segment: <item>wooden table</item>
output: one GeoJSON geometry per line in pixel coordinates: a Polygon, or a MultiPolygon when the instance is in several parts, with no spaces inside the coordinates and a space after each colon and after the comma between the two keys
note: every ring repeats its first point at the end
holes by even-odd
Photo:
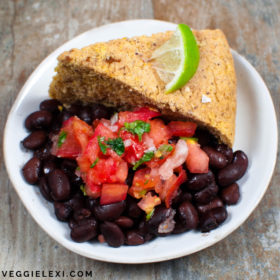
{"type": "MultiPolygon", "coordinates": [[[[3,0],[0,3],[0,107],[0,131],[3,131],[7,114],[20,89],[30,74],[47,55],[63,43],[80,33],[97,26],[116,21],[141,18],[158,19],[179,23],[184,22],[197,29],[210,28],[221,28],[226,34],[231,46],[248,59],[263,77],[270,91],[279,117],[280,101],[280,85],[279,81],[280,67],[280,2],[276,0],[257,1],[245,0],[215,0],[209,1],[195,0],[85,0],[15,1],[3,0]]],[[[58,270],[93,271],[93,279],[248,279],[280,279],[280,171],[279,156],[277,166],[269,188],[259,206],[250,217],[239,229],[222,241],[208,249],[179,259],[161,263],[141,265],[123,265],[104,263],[88,259],[72,253],[52,240],[33,220],[22,205],[9,180],[3,162],[3,153],[1,149],[0,176],[0,238],[1,242],[0,265],[1,270],[34,270],[58,270]]],[[[0,279],[4,279],[1,272],[0,279]]]]}

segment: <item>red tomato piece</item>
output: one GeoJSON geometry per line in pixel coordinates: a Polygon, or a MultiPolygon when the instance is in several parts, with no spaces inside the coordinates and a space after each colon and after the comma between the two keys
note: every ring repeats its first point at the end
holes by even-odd
{"type": "Polygon", "coordinates": [[[168,188],[166,192],[165,200],[165,204],[168,209],[171,205],[173,199],[177,196],[178,190],[181,184],[185,182],[187,179],[186,171],[180,165],[180,168],[177,168],[180,170],[179,173],[178,177],[174,175],[171,177],[171,182],[168,183],[168,188]],[[173,176],[174,176],[176,177],[174,178],[173,176]]]}
{"type": "Polygon", "coordinates": [[[150,119],[161,115],[160,113],[147,107],[141,107],[143,108],[139,108],[131,112],[132,111],[128,111],[120,112],[118,115],[118,123],[122,126],[123,126],[125,122],[133,122],[137,120],[146,121],[150,120],[150,119]]]}
{"type": "Polygon", "coordinates": [[[168,123],[168,126],[172,135],[172,136],[191,137],[193,136],[197,127],[197,124],[193,122],[174,121],[172,121],[168,123]]]}
{"type": "Polygon", "coordinates": [[[53,154],[59,157],[69,158],[73,158],[73,159],[82,154],[86,147],[88,143],[89,139],[93,134],[93,129],[86,123],[78,118],[79,117],[74,116],[65,121],[58,135],[53,138],[52,154],[53,154]]]}
{"type": "Polygon", "coordinates": [[[146,194],[137,205],[144,211],[148,214],[154,209],[154,207],[160,204],[161,204],[161,202],[160,198],[156,195],[153,196],[151,193],[152,192],[150,192],[146,194]]]}
{"type": "Polygon", "coordinates": [[[186,165],[188,169],[191,173],[207,173],[209,168],[209,158],[207,154],[201,149],[199,144],[194,141],[191,140],[187,140],[188,148],[188,155],[186,161],[186,165]]]}
{"type": "Polygon", "coordinates": [[[100,197],[101,191],[101,185],[91,184],[86,184],[85,188],[86,194],[90,197],[91,197],[95,199],[99,197],[100,197]]]}
{"type": "Polygon", "coordinates": [[[168,144],[168,141],[171,137],[172,136],[170,132],[168,127],[165,125],[163,121],[159,119],[154,119],[156,120],[151,120],[149,121],[150,125],[150,131],[148,134],[148,136],[152,138],[154,143],[155,147],[158,147],[163,144],[168,144]]]}
{"type": "Polygon", "coordinates": [[[106,141],[109,138],[116,138],[117,136],[117,134],[115,133],[107,127],[101,122],[99,120],[99,122],[94,131],[94,135],[95,137],[99,136],[101,137],[105,137],[106,141]]]}
{"type": "Polygon", "coordinates": [[[100,205],[104,205],[119,202],[125,200],[127,195],[128,187],[126,184],[103,184],[101,191],[100,204],[100,205]]]}
{"type": "Polygon", "coordinates": [[[139,170],[135,172],[132,185],[129,190],[129,194],[134,197],[138,199],[145,196],[148,191],[153,190],[160,184],[161,184],[161,181],[159,176],[153,176],[149,173],[151,173],[151,169],[149,168],[145,168],[139,170]]]}

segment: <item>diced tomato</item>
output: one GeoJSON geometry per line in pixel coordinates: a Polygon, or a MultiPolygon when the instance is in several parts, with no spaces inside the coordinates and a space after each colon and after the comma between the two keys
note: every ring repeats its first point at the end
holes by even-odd
{"type": "Polygon", "coordinates": [[[119,202],[125,200],[127,195],[128,187],[126,184],[103,184],[101,191],[100,204],[100,205],[104,205],[119,202]]]}
{"type": "Polygon", "coordinates": [[[83,155],[76,157],[76,160],[80,169],[81,174],[82,173],[87,173],[90,168],[91,164],[92,164],[90,160],[87,156],[83,155]]]}
{"type": "Polygon", "coordinates": [[[193,136],[197,127],[197,124],[193,122],[174,121],[172,121],[168,123],[168,126],[172,135],[172,136],[191,137],[193,136]]]}
{"type": "Polygon", "coordinates": [[[155,147],[157,147],[163,144],[168,144],[168,140],[171,138],[171,134],[168,127],[165,125],[163,121],[159,119],[154,119],[156,120],[151,120],[149,121],[150,125],[150,132],[147,134],[153,139],[155,147]]]}
{"type": "Polygon", "coordinates": [[[209,164],[209,158],[207,154],[201,149],[199,144],[196,142],[192,140],[187,140],[188,150],[189,148],[188,155],[186,161],[186,165],[188,169],[191,173],[206,173],[208,172],[209,164]]]}
{"type": "Polygon", "coordinates": [[[154,209],[154,207],[160,204],[161,204],[161,202],[160,198],[156,195],[153,196],[151,193],[152,192],[150,192],[146,194],[137,205],[144,211],[148,214],[154,209]]]}
{"type": "Polygon", "coordinates": [[[161,184],[161,181],[159,176],[152,176],[151,173],[151,169],[149,168],[145,168],[139,170],[135,172],[132,185],[129,190],[129,194],[134,197],[138,199],[145,196],[145,195],[148,191],[153,190],[160,184],[161,184]]]}
{"type": "Polygon", "coordinates": [[[133,122],[137,120],[146,121],[150,120],[150,119],[155,117],[160,116],[160,113],[147,107],[141,107],[143,108],[139,108],[131,112],[131,111],[120,112],[118,116],[118,123],[122,126],[123,126],[125,122],[133,122]]]}
{"type": "Polygon", "coordinates": [[[74,116],[65,121],[58,135],[53,138],[52,154],[53,154],[59,157],[71,158],[75,158],[83,153],[88,143],[89,139],[93,134],[93,128],[86,123],[78,118],[79,117],[74,116]],[[61,141],[61,138],[64,134],[63,141],[61,141]]]}
{"type": "Polygon", "coordinates": [[[95,136],[90,139],[83,155],[89,159],[92,164],[96,159],[97,158],[100,151],[100,148],[98,144],[98,140],[96,136],[95,136]]]}
{"type": "Polygon", "coordinates": [[[168,183],[168,188],[166,193],[165,202],[166,207],[169,208],[171,205],[173,199],[177,196],[178,190],[181,184],[185,182],[187,179],[186,171],[181,166],[179,169],[180,171],[178,177],[174,175],[175,177],[175,181],[173,175],[171,182],[168,183]]]}
{"type": "Polygon", "coordinates": [[[91,197],[96,199],[96,198],[100,197],[101,191],[101,185],[97,185],[92,183],[87,183],[85,187],[85,189],[87,196],[91,197]]]}
{"type": "Polygon", "coordinates": [[[133,134],[124,130],[120,130],[119,136],[123,139],[125,148],[124,158],[128,163],[133,164],[141,158],[144,154],[144,152],[145,148],[143,144],[139,142],[137,135],[133,135],[133,134]]]}
{"type": "Polygon", "coordinates": [[[104,125],[102,122],[99,122],[94,131],[94,135],[95,137],[99,136],[101,137],[105,137],[106,141],[109,138],[116,138],[117,136],[117,134],[104,125]]]}

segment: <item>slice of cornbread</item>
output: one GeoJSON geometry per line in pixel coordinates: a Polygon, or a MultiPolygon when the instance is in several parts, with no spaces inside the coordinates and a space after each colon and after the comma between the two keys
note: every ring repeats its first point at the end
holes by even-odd
{"type": "Polygon", "coordinates": [[[234,141],[236,106],[236,80],[233,59],[226,39],[221,30],[202,30],[194,32],[200,51],[200,59],[199,66],[195,75],[182,89],[170,94],[164,94],[164,84],[160,79],[149,61],[150,56],[154,50],[170,38],[173,32],[158,33],[151,36],[144,36],[118,39],[103,43],[97,43],[81,49],[75,49],[62,53],[58,58],[59,63],[56,69],[57,73],[52,82],[49,90],[50,96],[67,104],[79,101],[86,103],[98,103],[119,108],[125,108],[146,105],[160,109],[163,114],[174,119],[192,120],[197,122],[199,126],[206,127],[223,142],[231,147],[234,141]]]}

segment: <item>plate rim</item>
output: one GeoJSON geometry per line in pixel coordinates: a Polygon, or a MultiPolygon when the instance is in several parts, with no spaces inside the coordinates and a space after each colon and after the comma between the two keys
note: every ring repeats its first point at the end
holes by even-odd
{"type": "Polygon", "coordinates": [[[6,120],[3,137],[3,148],[4,160],[9,179],[21,201],[28,212],[36,222],[49,236],[68,250],[76,253],[85,257],[106,262],[117,263],[136,264],[147,263],[151,263],[170,260],[189,255],[198,252],[215,244],[224,239],[243,224],[250,216],[259,204],[268,188],[274,173],[277,159],[278,143],[278,133],[277,118],[272,97],[264,81],[261,76],[253,66],[248,62],[246,58],[241,55],[236,51],[231,49],[233,56],[235,56],[243,62],[254,74],[263,85],[268,93],[268,100],[273,109],[273,120],[276,124],[276,134],[275,145],[273,148],[275,151],[273,163],[266,181],[266,187],[262,190],[261,194],[255,202],[252,208],[238,223],[235,227],[232,228],[216,240],[215,239],[203,246],[199,246],[195,249],[186,253],[182,250],[178,253],[174,253],[171,255],[154,258],[149,258],[137,260],[131,260],[129,257],[125,258],[117,259],[117,256],[111,256],[106,258],[98,255],[93,257],[88,255],[82,251],[80,251],[75,248],[69,248],[64,239],[57,235],[53,235],[52,231],[42,225],[34,212],[29,211],[28,203],[21,198],[17,185],[17,183],[13,178],[10,167],[8,166],[7,161],[8,154],[7,153],[7,131],[9,127],[9,123],[13,114],[14,113],[24,97],[24,93],[32,87],[34,78],[35,76],[39,75],[40,71],[44,70],[44,66],[52,57],[58,53],[68,44],[76,40],[95,30],[117,25],[121,24],[138,23],[139,21],[147,23],[151,23],[168,24],[176,26],[176,24],[170,22],[151,19],[134,19],[132,20],[128,20],[115,22],[95,27],[84,32],[67,41],[50,53],[34,70],[24,84],[18,94],[10,110],[6,120]]]}

